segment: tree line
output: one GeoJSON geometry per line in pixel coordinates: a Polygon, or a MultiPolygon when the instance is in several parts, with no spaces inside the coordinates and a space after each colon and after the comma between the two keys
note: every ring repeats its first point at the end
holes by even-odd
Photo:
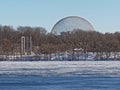
{"type": "Polygon", "coordinates": [[[31,35],[32,39],[32,49],[34,53],[39,54],[45,54],[58,53],[67,51],[70,52],[74,52],[75,48],[81,48],[85,54],[86,53],[89,52],[98,53],[98,55],[102,55],[104,53],[109,56],[109,55],[111,52],[115,54],[119,52],[120,52],[120,32],[110,33],[103,33],[95,31],[85,31],[77,29],[72,31],[73,32],[62,32],[61,35],[54,35],[50,33],[48,33],[46,29],[42,27],[38,27],[22,26],[17,27],[16,29],[11,26],[6,26],[6,25],[4,26],[0,26],[0,55],[8,54],[12,54],[16,53],[21,52],[21,36],[30,37],[31,35]]]}

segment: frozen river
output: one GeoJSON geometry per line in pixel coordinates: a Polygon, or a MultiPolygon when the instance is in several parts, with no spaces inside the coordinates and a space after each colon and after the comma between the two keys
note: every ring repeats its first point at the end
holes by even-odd
{"type": "Polygon", "coordinates": [[[8,61],[2,61],[4,62],[0,62],[0,90],[120,90],[120,61],[61,61],[35,61],[31,62],[27,61],[25,62],[16,61],[12,62],[8,61]]]}

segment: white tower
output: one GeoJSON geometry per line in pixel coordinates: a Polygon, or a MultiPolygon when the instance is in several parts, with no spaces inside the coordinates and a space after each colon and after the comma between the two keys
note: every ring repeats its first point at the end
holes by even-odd
{"type": "Polygon", "coordinates": [[[25,36],[22,36],[21,39],[21,55],[24,55],[25,53],[25,36]]]}
{"type": "Polygon", "coordinates": [[[32,37],[30,35],[30,55],[32,52],[32,37]]]}

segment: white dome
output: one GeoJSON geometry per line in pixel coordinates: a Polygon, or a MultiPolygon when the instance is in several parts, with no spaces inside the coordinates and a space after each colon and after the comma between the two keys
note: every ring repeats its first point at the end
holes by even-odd
{"type": "Polygon", "coordinates": [[[58,21],[54,26],[51,31],[52,34],[59,35],[62,33],[60,32],[65,32],[72,31],[76,29],[78,29],[86,31],[94,31],[94,29],[92,25],[86,20],[83,18],[76,16],[68,16],[70,17],[66,17],[58,21]]]}

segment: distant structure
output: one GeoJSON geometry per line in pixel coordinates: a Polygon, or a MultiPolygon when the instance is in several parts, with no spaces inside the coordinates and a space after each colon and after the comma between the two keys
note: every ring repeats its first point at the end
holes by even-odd
{"type": "Polygon", "coordinates": [[[55,35],[59,35],[64,32],[70,32],[74,30],[78,29],[86,31],[94,31],[94,27],[92,26],[90,22],[89,23],[86,19],[76,16],[68,16],[70,17],[66,17],[58,21],[53,27],[51,31],[51,33],[55,35]]]}
{"type": "Polygon", "coordinates": [[[25,36],[22,36],[21,39],[21,55],[24,55],[25,53],[25,36]]]}
{"type": "Polygon", "coordinates": [[[29,37],[21,36],[21,54],[23,55],[27,54],[31,54],[32,52],[32,40],[31,36],[29,37]]]}
{"type": "Polygon", "coordinates": [[[32,54],[32,37],[30,35],[30,41],[29,39],[30,43],[30,54],[32,54]]]}

